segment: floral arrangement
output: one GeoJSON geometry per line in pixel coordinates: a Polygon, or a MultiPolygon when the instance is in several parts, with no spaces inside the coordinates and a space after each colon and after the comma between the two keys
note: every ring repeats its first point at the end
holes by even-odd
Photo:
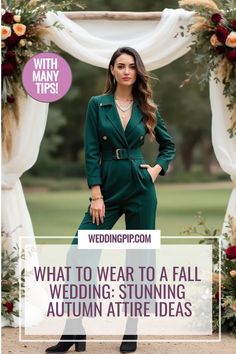
{"type": "Polygon", "coordinates": [[[222,81],[224,86],[223,94],[228,98],[228,108],[232,111],[231,122],[231,126],[228,130],[230,138],[236,135],[236,5],[235,0],[216,1],[210,0],[180,0],[179,6],[191,11],[195,11],[194,23],[189,26],[189,30],[193,37],[192,49],[193,61],[196,65],[196,70],[194,74],[203,87],[210,77],[214,72],[216,82],[222,81]]]}
{"type": "Polygon", "coordinates": [[[183,234],[190,235],[208,236],[210,237],[199,242],[202,243],[212,244],[213,264],[212,283],[213,281],[213,331],[219,331],[219,307],[221,307],[221,327],[222,331],[230,333],[236,336],[236,218],[229,216],[228,221],[228,232],[223,235],[223,239],[228,243],[228,247],[225,249],[222,243],[220,258],[221,256],[221,268],[219,261],[219,242],[217,237],[213,237],[218,234],[218,230],[211,230],[207,227],[204,219],[201,214],[197,214],[197,226],[191,227],[184,231],[183,234]],[[221,284],[221,288],[219,290],[219,283],[221,284]]]}
{"type": "Polygon", "coordinates": [[[11,326],[14,320],[14,316],[19,317],[18,307],[20,294],[19,284],[21,278],[21,296],[25,296],[24,295],[25,270],[23,268],[20,274],[20,280],[17,273],[17,269],[20,257],[24,260],[24,254],[19,255],[19,247],[16,245],[13,249],[13,251],[9,253],[4,245],[7,241],[8,235],[2,232],[2,249],[1,253],[2,263],[1,284],[2,300],[1,315],[8,321],[11,326]]]}
{"type": "MultiPolygon", "coordinates": [[[[50,32],[50,28],[46,28],[42,23],[46,17],[47,12],[52,11],[70,10],[72,6],[83,7],[74,0],[65,0],[55,3],[50,0],[8,0],[2,2],[1,48],[2,58],[2,94],[3,120],[2,124],[3,132],[2,136],[3,140],[3,145],[5,149],[9,154],[11,150],[11,120],[14,119],[18,124],[19,120],[18,104],[17,100],[20,94],[19,88],[23,88],[21,80],[21,74],[24,66],[30,57],[38,53],[51,50],[56,51],[56,47],[48,44],[44,41],[44,37],[50,32]]],[[[59,26],[56,22],[53,26],[59,26]]]]}
{"type": "Polygon", "coordinates": [[[223,237],[229,242],[229,246],[225,249],[222,246],[221,259],[221,290],[219,293],[219,273],[213,273],[213,289],[214,293],[213,306],[213,329],[216,330],[219,328],[218,316],[219,310],[220,305],[221,307],[221,322],[222,330],[231,333],[236,337],[236,219],[230,216],[228,224],[229,232],[224,234],[223,237]]]}

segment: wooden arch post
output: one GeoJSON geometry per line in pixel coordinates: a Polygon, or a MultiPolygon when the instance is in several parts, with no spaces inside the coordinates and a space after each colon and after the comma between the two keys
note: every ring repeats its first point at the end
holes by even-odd
{"type": "Polygon", "coordinates": [[[78,12],[73,11],[69,12],[63,12],[69,19],[74,20],[110,20],[114,21],[115,20],[119,21],[123,20],[128,21],[132,21],[153,20],[151,21],[160,20],[161,18],[162,12],[127,12],[105,11],[88,11],[78,12]]]}

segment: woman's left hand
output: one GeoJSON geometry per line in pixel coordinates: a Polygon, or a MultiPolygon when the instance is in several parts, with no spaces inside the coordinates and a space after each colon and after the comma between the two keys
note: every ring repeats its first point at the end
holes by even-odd
{"type": "Polygon", "coordinates": [[[151,165],[145,164],[141,164],[140,167],[145,168],[146,168],[152,179],[153,183],[154,183],[158,176],[162,168],[159,164],[158,166],[158,164],[153,167],[149,166],[151,165]]]}

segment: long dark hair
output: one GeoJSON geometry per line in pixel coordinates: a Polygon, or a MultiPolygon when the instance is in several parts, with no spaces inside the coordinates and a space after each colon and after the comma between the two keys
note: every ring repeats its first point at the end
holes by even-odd
{"type": "Polygon", "coordinates": [[[139,108],[143,115],[144,119],[144,124],[146,125],[151,141],[155,138],[154,130],[156,125],[157,119],[156,117],[157,107],[152,98],[152,90],[149,81],[149,75],[138,52],[134,49],[129,47],[121,47],[116,50],[113,54],[110,61],[107,73],[107,79],[104,91],[105,94],[114,93],[116,88],[116,81],[115,81],[111,71],[111,66],[113,67],[116,60],[120,55],[125,54],[131,55],[134,59],[136,68],[137,76],[136,80],[133,86],[133,96],[137,99],[139,108]]]}

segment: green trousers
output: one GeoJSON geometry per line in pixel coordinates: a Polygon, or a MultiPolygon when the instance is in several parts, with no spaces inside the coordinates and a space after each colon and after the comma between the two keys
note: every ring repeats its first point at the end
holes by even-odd
{"type": "Polygon", "coordinates": [[[104,161],[103,170],[108,174],[104,176],[105,182],[101,188],[105,204],[105,212],[104,223],[97,225],[92,223],[92,219],[89,212],[89,207],[78,229],[85,230],[89,229],[98,230],[106,230],[111,229],[123,213],[125,216],[125,224],[127,230],[149,229],[155,229],[155,225],[157,201],[155,187],[152,181],[151,176],[147,170],[140,167],[140,164],[146,163],[143,159],[133,160],[126,159],[122,160],[104,161]]]}

